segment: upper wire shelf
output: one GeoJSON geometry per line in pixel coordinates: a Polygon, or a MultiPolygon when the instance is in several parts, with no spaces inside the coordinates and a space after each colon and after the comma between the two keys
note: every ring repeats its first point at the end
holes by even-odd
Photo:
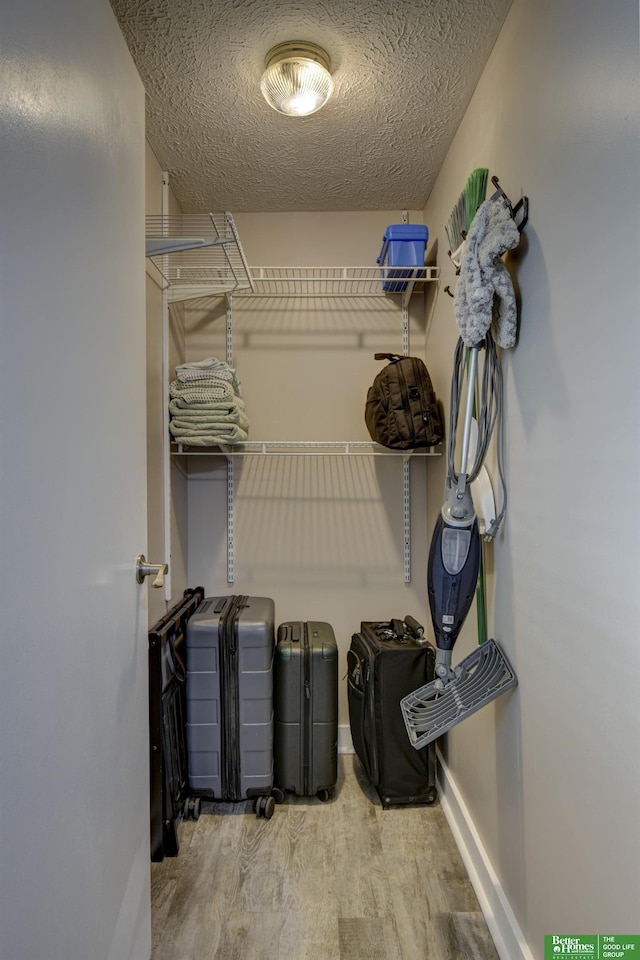
{"type": "Polygon", "coordinates": [[[392,267],[394,290],[390,292],[383,290],[383,281],[389,281],[390,268],[377,266],[293,267],[277,267],[261,266],[251,268],[252,290],[238,290],[241,295],[268,297],[357,297],[386,296],[405,291],[408,296],[416,289],[421,289],[425,283],[437,280],[439,276],[439,269],[433,266],[415,267],[392,267]]]}
{"type": "Polygon", "coordinates": [[[214,296],[242,291],[250,292],[252,288],[251,275],[232,215],[225,213],[158,215],[146,216],[146,255],[153,262],[165,281],[169,301],[178,301],[206,296],[214,296]]]}

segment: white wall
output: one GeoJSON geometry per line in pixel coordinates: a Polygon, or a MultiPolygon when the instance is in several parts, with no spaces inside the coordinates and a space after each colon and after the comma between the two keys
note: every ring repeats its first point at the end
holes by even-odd
{"type": "MultiPolygon", "coordinates": [[[[638,766],[640,649],[638,472],[640,464],[638,343],[638,5],[632,0],[602,4],[595,0],[515,1],[425,210],[425,222],[437,235],[443,284],[455,282],[442,229],[471,170],[487,165],[515,201],[525,192],[530,198],[530,218],[517,256],[511,260],[522,302],[519,346],[504,355],[506,460],[510,504],[503,533],[490,552],[496,575],[490,579],[490,631],[499,639],[517,671],[520,687],[451,732],[447,753],[452,803],[464,804],[534,958],[543,957],[543,934],[637,932],[640,900],[640,775],[638,766]]],[[[456,331],[451,300],[441,292],[427,343],[440,394],[447,395],[456,331]]],[[[473,611],[456,653],[463,656],[476,643],[473,611]]],[[[520,953],[513,945],[503,951],[511,960],[520,953]]]]}
{"type": "Polygon", "coordinates": [[[2,134],[0,193],[0,632],[3,652],[0,673],[0,957],[4,960],[148,960],[150,951],[148,740],[146,606],[135,580],[135,555],[146,550],[143,229],[144,193],[144,92],[107,0],[25,0],[18,4],[3,3],[0,37],[0,126],[2,134]]]}
{"type": "MultiPolygon", "coordinates": [[[[412,466],[413,505],[412,584],[403,581],[403,484],[401,459],[341,458],[284,458],[235,460],[237,493],[235,508],[235,584],[230,588],[226,581],[226,470],[224,461],[189,462],[189,581],[203,583],[210,594],[234,592],[274,597],[278,622],[290,619],[326,619],[334,626],[342,658],[361,620],[397,617],[410,613],[423,621],[426,614],[426,555],[424,489],[431,464],[416,460],[412,466]]],[[[363,416],[367,390],[382,365],[372,357],[376,351],[402,350],[400,300],[389,303],[385,298],[234,298],[234,355],[250,420],[250,440],[369,440],[363,416]]],[[[400,222],[401,210],[364,213],[268,214],[238,214],[235,222],[250,266],[367,266],[375,263],[387,225],[400,222]]],[[[210,307],[200,303],[185,307],[187,356],[193,360],[213,354],[224,357],[225,303],[210,307]]],[[[420,354],[424,343],[424,297],[418,294],[412,302],[412,348],[420,354]]],[[[345,684],[341,686],[340,723],[348,724],[345,684]]],[[[410,222],[420,222],[420,214],[410,212],[410,222]]]]}

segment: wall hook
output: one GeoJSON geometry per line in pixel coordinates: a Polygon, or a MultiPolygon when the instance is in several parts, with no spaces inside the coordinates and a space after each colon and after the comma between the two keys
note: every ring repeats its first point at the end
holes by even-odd
{"type": "Polygon", "coordinates": [[[453,252],[450,250],[446,251],[448,256],[455,268],[457,277],[460,273],[462,256],[464,249],[464,243],[466,239],[466,233],[463,242],[457,250],[453,252]]]}
{"type": "Polygon", "coordinates": [[[523,196],[514,206],[500,185],[498,176],[491,176],[491,182],[497,189],[490,199],[502,198],[508,207],[511,216],[516,223],[519,232],[522,232],[528,220],[529,200],[527,196],[523,196]]]}

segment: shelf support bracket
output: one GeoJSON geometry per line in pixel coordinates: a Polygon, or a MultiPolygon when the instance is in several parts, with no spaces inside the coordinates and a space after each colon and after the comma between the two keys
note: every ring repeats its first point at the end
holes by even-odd
{"type": "Polygon", "coordinates": [[[411,526],[410,503],[410,457],[403,457],[403,506],[404,528],[404,583],[411,583],[411,526]]]}
{"type": "Polygon", "coordinates": [[[226,310],[226,361],[229,366],[233,366],[233,334],[232,321],[233,313],[232,294],[225,294],[226,310]]]}
{"type": "Polygon", "coordinates": [[[408,291],[402,291],[402,351],[404,356],[408,356],[410,347],[409,325],[409,296],[408,291]]]}

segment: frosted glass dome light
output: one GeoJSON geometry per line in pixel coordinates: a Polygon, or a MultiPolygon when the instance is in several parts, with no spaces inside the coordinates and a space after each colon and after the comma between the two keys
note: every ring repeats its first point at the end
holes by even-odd
{"type": "Polygon", "coordinates": [[[265,59],[266,69],[261,80],[261,91],[267,102],[273,109],[287,116],[307,116],[319,110],[329,98],[333,90],[333,83],[330,73],[330,59],[324,50],[312,43],[294,41],[279,44],[271,49],[265,59]]]}

